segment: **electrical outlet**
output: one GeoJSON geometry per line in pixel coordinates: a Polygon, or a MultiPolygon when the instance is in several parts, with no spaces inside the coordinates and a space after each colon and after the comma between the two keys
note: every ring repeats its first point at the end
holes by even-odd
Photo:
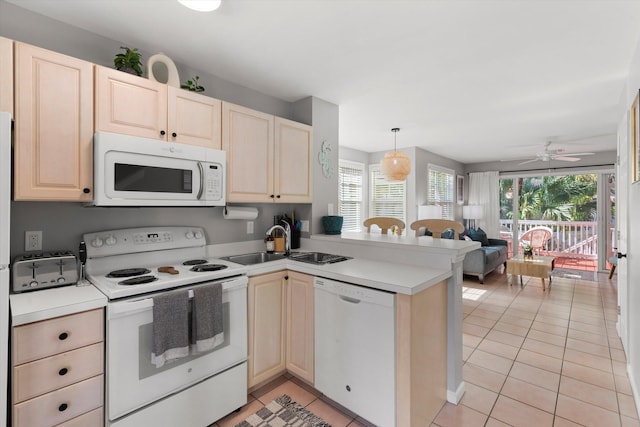
{"type": "Polygon", "coordinates": [[[42,231],[25,231],[25,251],[38,251],[42,250],[42,231]]]}
{"type": "Polygon", "coordinates": [[[301,231],[304,232],[309,232],[309,220],[302,220],[301,223],[301,231]]]}
{"type": "Polygon", "coordinates": [[[252,221],[247,221],[247,234],[253,234],[254,232],[254,222],[252,221]]]}

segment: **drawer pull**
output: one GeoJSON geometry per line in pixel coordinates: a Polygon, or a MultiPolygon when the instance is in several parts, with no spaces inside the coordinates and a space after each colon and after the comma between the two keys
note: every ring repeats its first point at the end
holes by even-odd
{"type": "Polygon", "coordinates": [[[61,404],[58,408],[59,412],[63,412],[68,408],[68,404],[66,403],[61,404]]]}
{"type": "Polygon", "coordinates": [[[62,341],[67,339],[69,335],[69,333],[68,332],[64,332],[62,333],[58,336],[59,340],[61,340],[62,341]]]}
{"type": "Polygon", "coordinates": [[[68,373],[68,369],[67,368],[63,368],[59,370],[58,374],[61,376],[63,376],[67,374],[68,373]]]}

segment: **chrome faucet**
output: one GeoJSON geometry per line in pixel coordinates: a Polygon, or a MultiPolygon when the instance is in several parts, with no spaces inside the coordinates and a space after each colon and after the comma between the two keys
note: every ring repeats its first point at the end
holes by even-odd
{"type": "Polygon", "coordinates": [[[272,226],[266,231],[266,235],[270,235],[276,229],[282,230],[285,234],[285,254],[286,256],[290,255],[290,251],[291,233],[290,225],[286,221],[282,220],[281,223],[284,224],[284,227],[278,224],[272,226]]]}

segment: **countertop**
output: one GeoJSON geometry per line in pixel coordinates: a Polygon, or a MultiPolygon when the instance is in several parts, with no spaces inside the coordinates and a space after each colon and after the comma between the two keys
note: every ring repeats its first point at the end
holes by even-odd
{"type": "Polygon", "coordinates": [[[107,298],[92,284],[84,286],[73,285],[30,292],[11,294],[10,299],[12,326],[15,326],[94,309],[107,306],[107,298]]]}
{"type": "Polygon", "coordinates": [[[451,268],[444,268],[440,269],[354,258],[349,260],[331,264],[317,265],[286,259],[248,266],[248,275],[252,276],[286,269],[321,277],[401,294],[414,295],[452,276],[451,268]]]}

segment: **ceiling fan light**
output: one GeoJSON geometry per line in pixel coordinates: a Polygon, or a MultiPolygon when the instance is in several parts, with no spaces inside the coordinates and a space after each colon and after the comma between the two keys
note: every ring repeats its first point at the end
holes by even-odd
{"type": "Polygon", "coordinates": [[[219,8],[221,4],[221,0],[178,0],[179,3],[185,6],[190,9],[197,11],[204,12],[208,12],[213,11],[219,8]]]}

